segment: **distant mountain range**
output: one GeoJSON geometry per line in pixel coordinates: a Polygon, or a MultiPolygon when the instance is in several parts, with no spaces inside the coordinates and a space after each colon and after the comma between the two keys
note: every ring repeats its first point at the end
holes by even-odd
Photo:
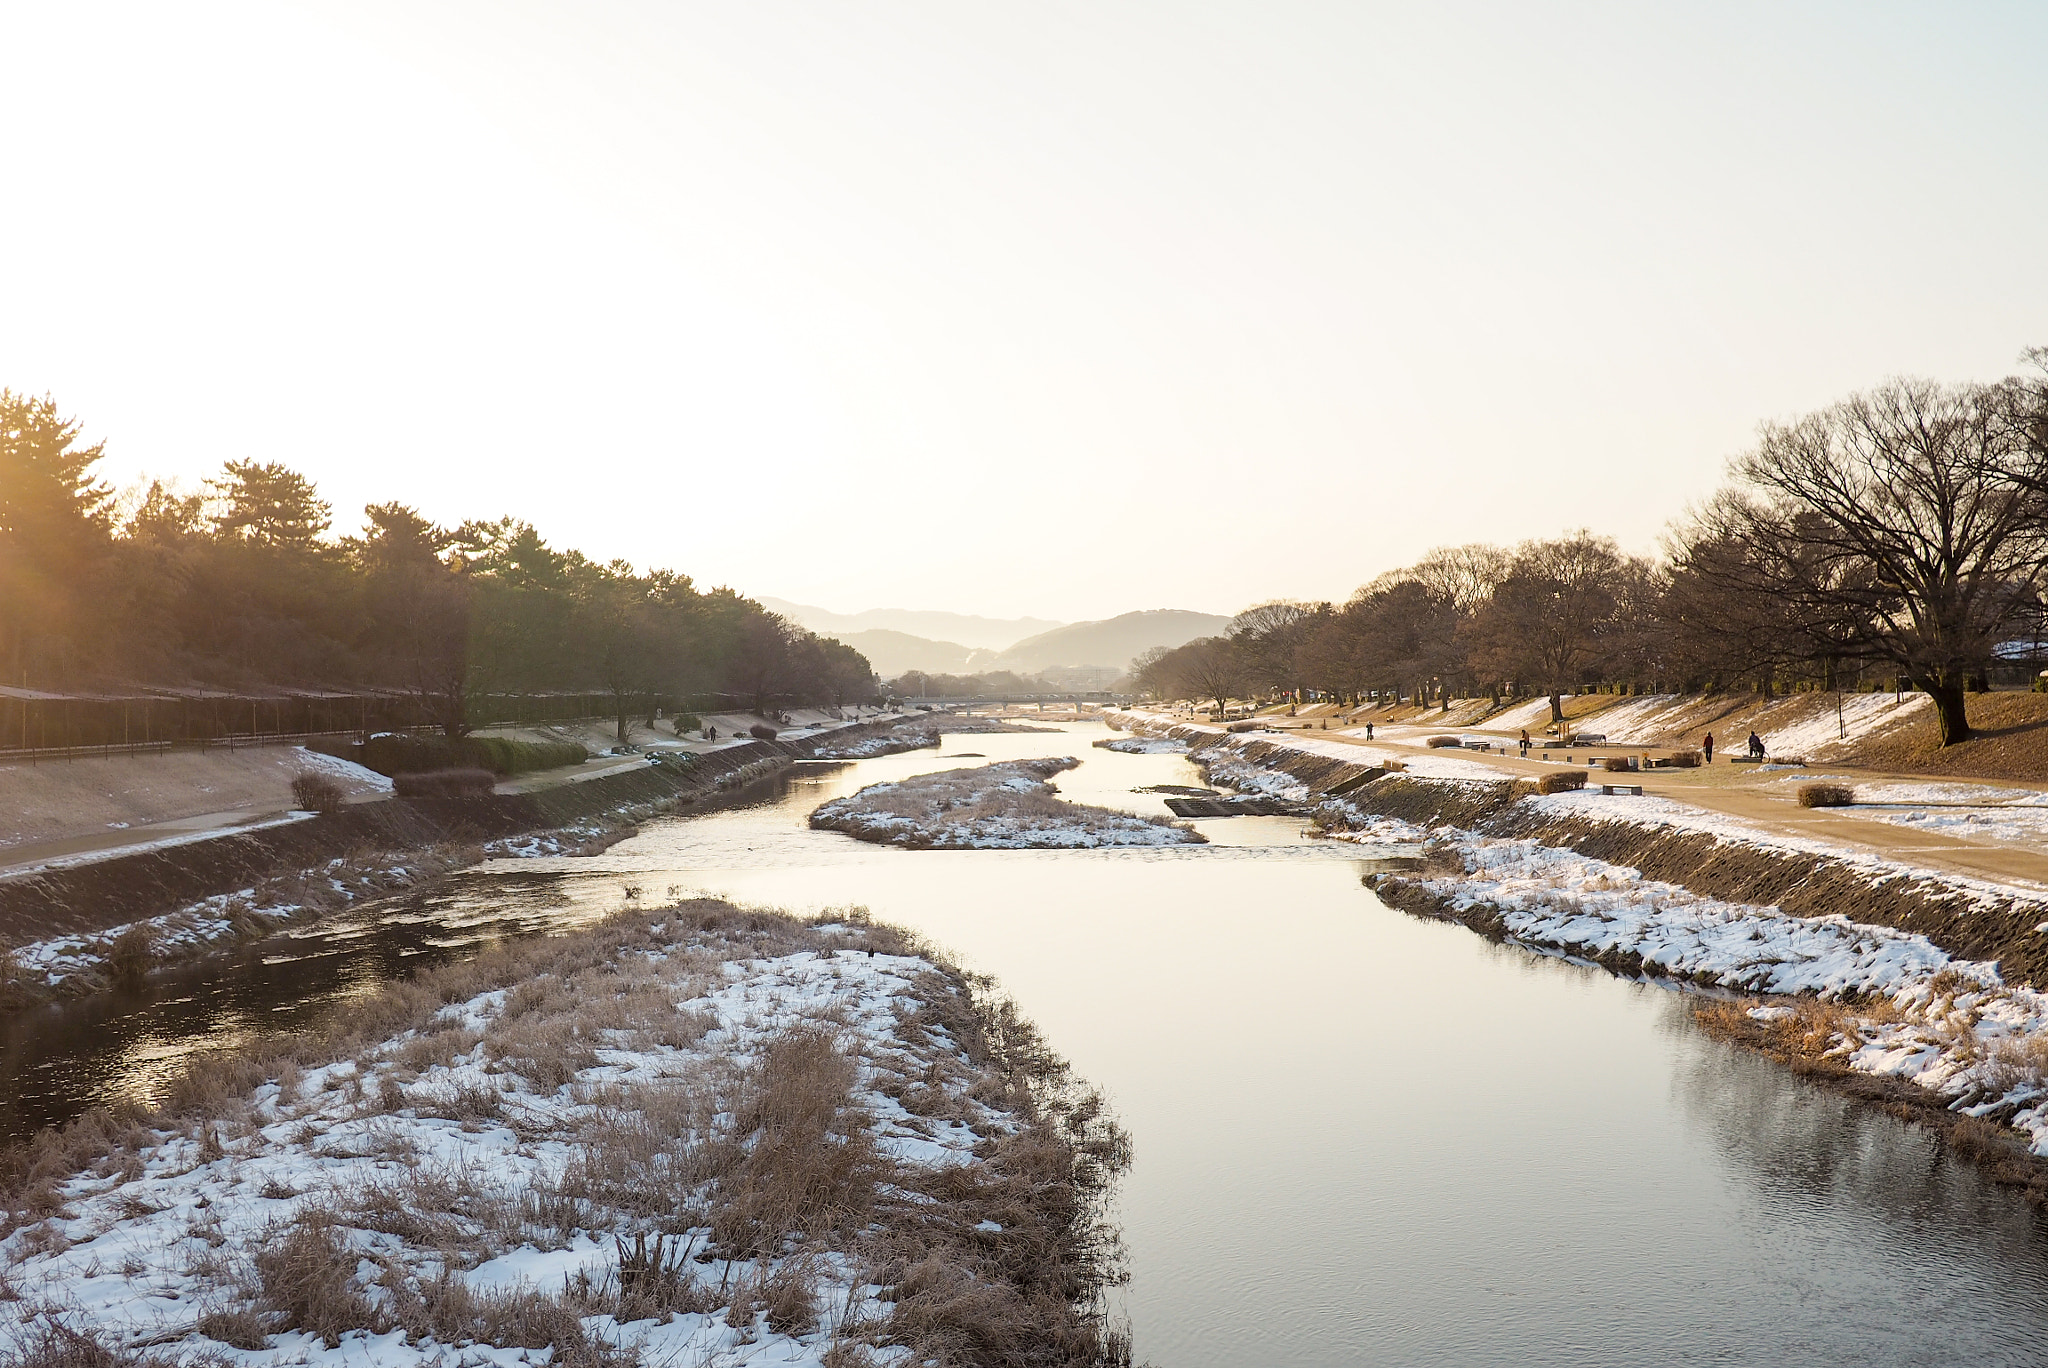
{"type": "Polygon", "coordinates": [[[994,652],[973,649],[954,642],[933,640],[893,630],[874,629],[865,631],[834,633],[837,639],[861,652],[882,678],[893,678],[911,669],[933,674],[961,674],[969,672],[970,663],[977,658],[987,661],[994,652]]]}
{"type": "Polygon", "coordinates": [[[1175,647],[1197,638],[1221,633],[1231,620],[1227,617],[1184,610],[1133,611],[1110,619],[1065,625],[1016,643],[979,668],[1007,669],[1027,673],[1055,667],[1084,665],[1126,667],[1134,657],[1154,647],[1175,647]]]}
{"type": "Polygon", "coordinates": [[[765,605],[822,634],[833,636],[861,651],[882,678],[891,679],[913,670],[936,674],[964,674],[1003,670],[1024,674],[1081,667],[1125,669],[1132,658],[1155,646],[1175,647],[1197,637],[1222,633],[1229,618],[1183,610],[1136,611],[1105,620],[1053,626],[998,650],[952,639],[936,639],[895,628],[834,626],[874,619],[932,619],[973,625],[983,641],[998,629],[1037,619],[1002,620],[892,609],[845,615],[764,598],[765,605]]]}
{"type": "MultiPolygon", "coordinates": [[[[757,600],[771,611],[785,616],[814,632],[838,638],[864,650],[848,634],[883,631],[917,637],[936,644],[958,643],[966,648],[997,652],[1025,639],[1065,625],[1058,621],[1032,618],[999,619],[934,611],[878,609],[847,615],[810,605],[764,597],[757,600]]],[[[914,665],[902,668],[926,668],[914,665]]]]}

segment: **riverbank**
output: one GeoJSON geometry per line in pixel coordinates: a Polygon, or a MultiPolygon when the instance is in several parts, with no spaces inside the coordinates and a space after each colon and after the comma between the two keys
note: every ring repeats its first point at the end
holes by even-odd
{"type": "Polygon", "coordinates": [[[1628,975],[1716,991],[1706,1016],[1719,1033],[1783,1058],[1800,1057],[1812,1075],[1865,1080],[1857,1086],[1947,1131],[1964,1121],[2005,1127],[2025,1159],[2002,1158],[2004,1180],[2048,1199],[2048,994],[2032,986],[2048,966],[2048,892],[1968,879],[1772,831],[1675,802],[1581,791],[1545,795],[1481,762],[1426,751],[1407,760],[1405,773],[1384,771],[1385,756],[1317,738],[1241,735],[1141,714],[1120,714],[1112,723],[1183,740],[1213,781],[1316,803],[1317,828],[1328,838],[1421,850],[1420,868],[1389,868],[1366,876],[1381,900],[1410,912],[1454,920],[1481,932],[1628,975]]]}
{"type": "Polygon", "coordinates": [[[871,785],[851,795],[825,803],[809,816],[812,828],[838,831],[869,842],[915,849],[1065,849],[1202,844],[1206,839],[1185,824],[1061,800],[1050,777],[1079,765],[1071,756],[984,765],[926,774],[900,781],[871,785]]]}
{"type": "Polygon", "coordinates": [[[0,1284],[17,1301],[0,1342],[26,1360],[79,1339],[130,1365],[230,1352],[239,1364],[437,1363],[458,1345],[496,1347],[491,1363],[661,1364],[726,1354],[822,1365],[938,1361],[1117,1362],[1123,1343],[1101,1314],[1101,1293],[1119,1271],[1102,1199],[1128,1162],[1129,1145],[1101,1104],[1010,1005],[903,932],[840,913],[811,920],[699,902],[621,916],[581,933],[517,943],[349,1002],[322,1028],[202,1062],[173,1086],[162,1108],[94,1113],[6,1158],[0,1284]]]}
{"type": "Polygon", "coordinates": [[[907,749],[933,744],[940,730],[983,729],[989,721],[913,714],[813,729],[795,738],[730,742],[695,754],[658,753],[584,775],[570,774],[473,799],[397,799],[352,803],[328,814],[297,813],[264,826],[22,871],[0,880],[0,1011],[104,991],[162,968],[231,948],[374,898],[425,888],[444,875],[490,858],[594,854],[631,835],[640,823],[667,813],[716,810],[796,762],[877,744],[907,749]]]}

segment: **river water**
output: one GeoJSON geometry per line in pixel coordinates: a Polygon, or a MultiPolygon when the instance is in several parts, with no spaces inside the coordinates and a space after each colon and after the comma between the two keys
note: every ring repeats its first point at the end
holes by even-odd
{"type": "Polygon", "coordinates": [[[1074,753],[1085,763],[1057,780],[1067,797],[1146,813],[1164,808],[1142,785],[1200,782],[1185,759],[1091,750],[1099,724],[1065,724],[1059,734],[949,735],[941,751],[796,768],[743,808],[656,822],[599,858],[492,862],[427,894],[342,917],[125,998],[25,1016],[0,1028],[0,1125],[15,1132],[112,1096],[147,1096],[189,1051],[281,1030],[413,967],[687,890],[799,910],[855,905],[923,932],[969,967],[995,974],[1084,1076],[1104,1088],[1135,1140],[1137,1161],[1118,1201],[1133,1277],[1123,1296],[1141,1361],[1179,1368],[1265,1364],[2030,1364],[2048,1361],[2048,1225],[2021,1202],[1980,1182],[1924,1133],[1849,1104],[1697,1032],[1677,995],[1388,910],[1362,886],[1359,848],[1307,840],[1293,818],[1202,821],[1212,845],[1143,851],[905,852],[806,828],[812,807],[866,783],[987,759],[1074,753]]]}

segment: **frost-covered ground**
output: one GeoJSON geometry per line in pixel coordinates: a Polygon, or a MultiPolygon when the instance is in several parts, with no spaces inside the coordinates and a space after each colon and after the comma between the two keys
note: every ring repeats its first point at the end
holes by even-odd
{"type": "Polygon", "coordinates": [[[935,746],[939,743],[937,729],[877,733],[842,742],[822,745],[815,749],[811,758],[822,760],[851,760],[901,753],[909,750],[935,746]]]}
{"type": "Polygon", "coordinates": [[[1187,743],[1179,739],[1164,737],[1121,737],[1113,739],[1094,742],[1095,746],[1115,752],[1130,754],[1185,754],[1188,749],[1187,743]]]}
{"type": "MultiPolygon", "coordinates": [[[[1824,1053],[1859,1071],[1890,1075],[1928,1089],[1963,1113],[2003,1121],[2022,1131],[2036,1154],[2048,1155],[2048,995],[2003,984],[1993,964],[1953,959],[1922,936],[1839,917],[1793,918],[1777,908],[1705,898],[1677,885],[1646,879],[1638,871],[1531,841],[1493,839],[1451,828],[1430,829],[1350,811],[1334,837],[1369,843],[1428,841],[1434,869],[1413,883],[1455,911],[1491,913],[1505,933],[1522,942],[1609,964],[1639,962],[1644,972],[1772,997],[1798,996],[1829,1006],[1828,1034],[1820,1043],[1824,1053]]],[[[1767,1002],[1750,1010],[1758,1022],[1772,1022],[1800,1008],[1767,1002]]]]}
{"type": "Polygon", "coordinates": [[[574,937],[531,941],[353,1004],[324,1036],[281,1043],[268,1057],[223,1059],[185,1082],[157,1115],[88,1118],[8,1174],[0,1282],[13,1303],[0,1321],[0,1358],[40,1363],[80,1334],[122,1365],[145,1361],[408,1368],[417,1364],[905,1364],[973,1342],[1026,1350],[1035,1339],[1105,1334],[1089,1307],[1026,1300],[1020,1279],[1057,1270],[1085,1287],[1108,1268],[1095,1199],[1126,1161],[1122,1136],[1008,1007],[972,998],[970,984],[893,931],[853,919],[815,923],[697,903],[620,920],[574,937]]]}
{"type": "Polygon", "coordinates": [[[1087,848],[1111,846],[1155,846],[1204,843],[1205,838],[1190,828],[1165,818],[1142,816],[1060,800],[1049,776],[1078,765],[1073,756],[999,763],[922,775],[897,782],[876,784],[822,805],[809,818],[812,827],[839,831],[868,841],[917,848],[970,849],[1007,848],[1087,848]]]}
{"type": "MultiPolygon", "coordinates": [[[[1966,840],[1988,841],[2037,847],[2048,842],[2048,808],[2033,802],[1982,808],[1910,807],[1891,809],[1858,809],[1858,816],[1867,816],[1913,830],[1921,830],[1966,840]]],[[[1859,792],[1858,803],[1868,801],[1859,792]]]]}

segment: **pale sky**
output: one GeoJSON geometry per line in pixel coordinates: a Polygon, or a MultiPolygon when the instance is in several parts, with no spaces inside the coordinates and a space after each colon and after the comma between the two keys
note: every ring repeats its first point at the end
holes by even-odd
{"type": "Polygon", "coordinates": [[[1993,379],[2048,331],[2048,5],[1063,3],[404,3],[107,5],[0,0],[0,386],[53,395],[109,448],[108,475],[201,478],[229,457],[284,461],[315,479],[346,521],[393,497],[439,519],[516,514],[559,545],[843,611],[890,606],[1077,619],[1165,605],[1223,612],[1272,596],[1335,597],[1434,545],[1594,528],[1643,551],[1765,420],[1816,407],[1894,373],[1993,379]]]}

